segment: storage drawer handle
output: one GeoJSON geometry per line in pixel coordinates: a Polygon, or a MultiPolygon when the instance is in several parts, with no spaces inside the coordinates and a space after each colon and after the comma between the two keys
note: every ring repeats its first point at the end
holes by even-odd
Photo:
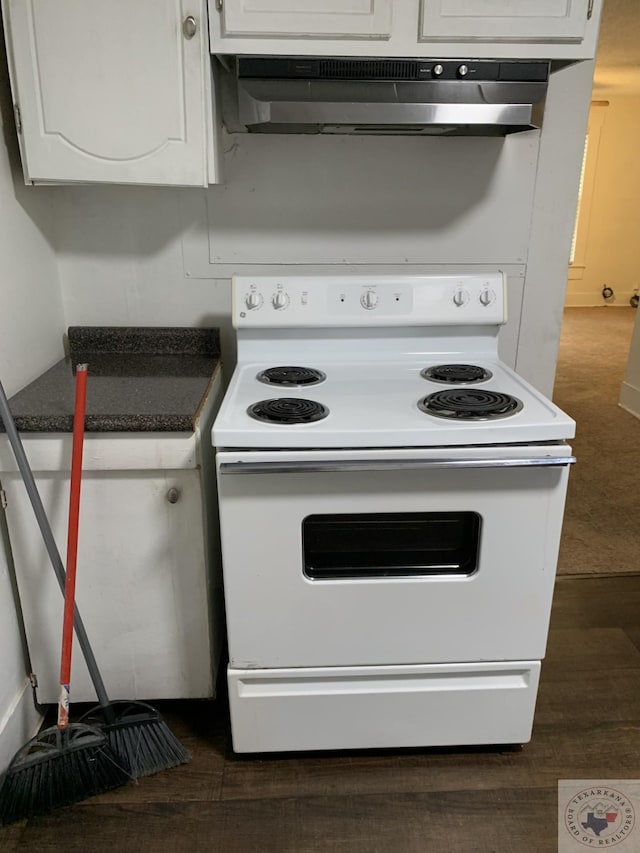
{"type": "Polygon", "coordinates": [[[392,460],[370,460],[263,462],[222,462],[219,467],[221,474],[299,473],[348,472],[363,471],[458,469],[491,468],[565,467],[576,462],[575,456],[567,457],[551,457],[524,459],[445,459],[423,460],[418,459],[392,460]]]}
{"type": "Polygon", "coordinates": [[[283,697],[316,695],[325,696],[343,696],[347,694],[371,694],[411,692],[447,692],[477,690],[502,690],[525,689],[529,687],[531,676],[529,668],[506,669],[479,671],[452,671],[441,673],[423,673],[369,676],[352,675],[332,678],[328,676],[275,676],[264,678],[249,676],[238,680],[238,694],[240,698],[254,699],[271,699],[283,697]]]}

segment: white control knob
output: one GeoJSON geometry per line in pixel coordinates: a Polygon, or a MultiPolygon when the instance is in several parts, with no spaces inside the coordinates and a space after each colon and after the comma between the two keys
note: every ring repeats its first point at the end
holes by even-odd
{"type": "Polygon", "coordinates": [[[467,291],[460,288],[455,291],[453,295],[453,300],[454,304],[458,307],[462,307],[467,303],[469,299],[469,295],[467,291]]]}
{"type": "Polygon", "coordinates": [[[375,308],[378,302],[378,296],[375,291],[367,290],[362,295],[360,301],[362,305],[365,309],[370,310],[375,308]]]}
{"type": "Polygon", "coordinates": [[[486,307],[490,305],[494,302],[496,297],[494,291],[489,289],[485,289],[480,292],[479,299],[482,305],[486,307]]]}
{"type": "Polygon", "coordinates": [[[442,64],[438,63],[436,64],[435,64],[432,70],[433,76],[438,77],[439,77],[443,74],[444,70],[444,66],[442,64]]]}
{"type": "Polygon", "coordinates": [[[263,303],[263,298],[261,294],[255,291],[251,291],[246,295],[245,299],[245,303],[248,310],[255,310],[259,308],[263,303]]]}
{"type": "Polygon", "coordinates": [[[290,300],[288,294],[282,291],[277,291],[272,298],[272,304],[275,310],[281,310],[287,307],[290,300]]]}
{"type": "Polygon", "coordinates": [[[466,77],[469,73],[469,67],[465,64],[461,64],[463,65],[460,65],[457,71],[459,77],[463,78],[466,77]]]}

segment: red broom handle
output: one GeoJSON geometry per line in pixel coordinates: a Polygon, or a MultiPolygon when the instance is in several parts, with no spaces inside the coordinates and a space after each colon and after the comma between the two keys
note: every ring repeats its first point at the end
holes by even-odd
{"type": "Polygon", "coordinates": [[[79,515],[86,400],[87,364],[76,366],[75,404],[73,432],[68,531],[62,643],[60,674],[60,694],[58,706],[58,728],[67,728],[69,721],[69,702],[73,633],[78,542],[79,515]]]}

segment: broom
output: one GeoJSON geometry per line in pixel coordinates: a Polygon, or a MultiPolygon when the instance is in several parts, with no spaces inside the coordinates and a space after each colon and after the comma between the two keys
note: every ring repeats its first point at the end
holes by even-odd
{"type": "Polygon", "coordinates": [[[69,701],[77,556],[77,540],[80,480],[79,475],[82,458],[82,434],[84,422],[84,401],[86,393],[86,365],[81,365],[76,373],[76,404],[74,424],[68,543],[60,675],[60,689],[57,726],[42,731],[18,751],[5,774],[0,789],[0,823],[5,824],[25,818],[46,813],[55,808],[67,805],[125,784],[129,777],[110,748],[106,734],[93,726],[69,723],[69,701]]]}
{"type": "MultiPolygon", "coordinates": [[[[171,731],[157,710],[145,703],[130,701],[111,703],[109,698],[82,620],[76,605],[74,612],[75,631],[99,702],[99,708],[92,709],[83,719],[99,722],[113,750],[132,778],[144,776],[188,762],[191,756],[171,731]]],[[[65,571],[21,441],[13,419],[3,387],[0,382],[0,413],[56,577],[62,590],[65,586],[65,571]]]]}

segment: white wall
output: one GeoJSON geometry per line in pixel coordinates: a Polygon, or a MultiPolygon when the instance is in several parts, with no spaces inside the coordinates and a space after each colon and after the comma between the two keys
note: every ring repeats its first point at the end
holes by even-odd
{"type": "MultiPolygon", "coordinates": [[[[62,354],[63,313],[55,254],[46,235],[51,233],[53,210],[51,193],[46,189],[36,192],[21,185],[17,169],[16,138],[4,59],[0,48],[0,110],[2,122],[2,137],[0,141],[0,378],[8,396],[18,390],[59,359],[62,354]]],[[[34,709],[25,673],[4,544],[0,537],[0,772],[4,768],[15,750],[34,733],[39,718],[34,709]]],[[[38,530],[34,523],[34,536],[38,530]]]]}
{"type": "Polygon", "coordinates": [[[230,327],[230,293],[228,281],[197,280],[186,278],[184,274],[182,236],[191,224],[189,213],[182,204],[183,193],[201,196],[204,191],[112,186],[96,187],[72,187],[61,189],[56,207],[58,263],[67,325],[169,325],[222,326],[226,332],[223,337],[227,362],[231,360],[234,349],[230,327]]]}
{"type": "Polygon", "coordinates": [[[536,193],[532,214],[532,223],[524,301],[516,367],[517,371],[548,396],[552,396],[567,280],[567,272],[578,193],[581,166],[594,66],[592,60],[558,68],[554,71],[546,102],[536,193]]]}
{"type": "Polygon", "coordinates": [[[230,278],[233,272],[343,270],[368,272],[375,265],[388,271],[427,272],[430,265],[485,266],[507,270],[514,278],[509,356],[514,363],[538,155],[539,132],[502,138],[472,139],[270,136],[226,137],[225,184],[207,191],[120,187],[70,187],[60,190],[56,208],[57,248],[67,324],[114,324],[221,325],[225,364],[233,364],[234,341],[230,323],[230,278]]]}

